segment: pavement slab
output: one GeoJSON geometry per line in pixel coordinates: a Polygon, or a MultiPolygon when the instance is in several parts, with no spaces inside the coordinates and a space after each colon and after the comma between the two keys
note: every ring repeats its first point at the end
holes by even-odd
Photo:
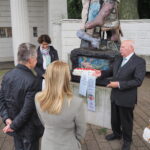
{"type": "MultiPolygon", "coordinates": [[[[142,137],[143,131],[144,128],[149,124],[150,116],[150,80],[149,76],[146,76],[142,85],[138,90],[138,103],[134,111],[134,119],[133,138],[133,142],[131,148],[131,150],[150,150],[150,144],[144,141],[142,137]]],[[[121,150],[121,148],[123,141],[121,140],[107,141],[105,138],[106,134],[112,133],[111,132],[111,130],[103,128],[102,127],[89,124],[87,124],[87,128],[85,140],[84,139],[84,143],[82,146],[82,150],[121,150]]],[[[2,130],[4,126],[4,125],[0,119],[0,150],[14,150],[14,147],[13,138],[3,133],[2,130]]],[[[2,78],[2,76],[7,69],[5,69],[5,70],[2,74],[1,72],[3,71],[0,71],[0,81],[2,78]]]]}

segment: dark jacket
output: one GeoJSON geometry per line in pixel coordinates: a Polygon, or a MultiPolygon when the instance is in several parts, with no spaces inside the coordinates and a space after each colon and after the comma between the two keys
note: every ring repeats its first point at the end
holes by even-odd
{"type": "MultiPolygon", "coordinates": [[[[45,72],[45,70],[43,68],[43,59],[40,49],[40,47],[38,47],[37,52],[38,57],[37,58],[37,63],[35,67],[35,71],[36,71],[38,77],[41,78],[42,78],[42,76],[45,72]]],[[[51,57],[51,62],[52,62],[59,59],[58,57],[58,53],[57,52],[54,48],[53,46],[48,47],[50,48],[49,54],[51,57]]]]}
{"type": "Polygon", "coordinates": [[[141,58],[134,54],[129,60],[123,67],[120,67],[122,62],[122,57],[118,57],[115,61],[111,70],[105,71],[102,72],[102,77],[105,77],[112,76],[112,80],[110,81],[119,81],[120,85],[120,88],[113,88],[111,94],[111,101],[120,106],[127,107],[134,107],[134,106],[137,102],[137,87],[139,87],[142,83],[145,76],[146,69],[145,64],[145,60],[141,58]]]}
{"type": "Polygon", "coordinates": [[[12,134],[15,134],[19,136],[23,136],[27,138],[32,141],[33,140],[42,136],[43,132],[43,127],[38,117],[36,112],[34,99],[35,95],[35,93],[39,90],[38,87],[38,83],[36,79],[31,70],[26,67],[26,66],[19,64],[14,69],[9,72],[5,74],[2,81],[0,93],[0,114],[4,122],[8,118],[12,119],[13,121],[10,127],[16,131],[12,134]]]}

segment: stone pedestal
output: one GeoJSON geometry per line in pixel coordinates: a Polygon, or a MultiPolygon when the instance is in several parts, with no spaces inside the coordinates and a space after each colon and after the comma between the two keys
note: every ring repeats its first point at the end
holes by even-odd
{"type": "Polygon", "coordinates": [[[96,111],[94,112],[88,111],[87,106],[87,99],[88,98],[79,96],[79,83],[72,82],[73,90],[74,94],[85,101],[85,106],[87,122],[91,124],[97,125],[102,127],[109,128],[110,130],[111,126],[110,122],[111,116],[111,112],[110,99],[110,95],[111,89],[109,88],[104,87],[100,86],[96,86],[96,91],[95,95],[96,94],[95,98],[96,104],[96,111]]]}

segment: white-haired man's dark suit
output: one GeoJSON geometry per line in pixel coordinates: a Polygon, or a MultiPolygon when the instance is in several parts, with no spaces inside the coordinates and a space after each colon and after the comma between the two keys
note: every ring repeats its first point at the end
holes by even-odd
{"type": "MultiPolygon", "coordinates": [[[[127,143],[131,143],[132,139],[133,121],[133,112],[135,105],[137,102],[137,87],[138,87],[142,84],[145,74],[145,63],[144,59],[141,58],[134,54],[133,54],[126,64],[125,65],[121,67],[121,65],[123,58],[120,56],[115,60],[112,69],[111,69],[107,71],[102,71],[102,77],[105,77],[112,76],[112,80],[110,81],[118,81],[119,83],[119,87],[117,88],[112,88],[111,97],[111,122],[113,133],[118,139],[122,137],[123,135],[123,140],[127,142],[127,143]]],[[[108,139],[113,139],[113,137],[109,137],[108,139]]]]}

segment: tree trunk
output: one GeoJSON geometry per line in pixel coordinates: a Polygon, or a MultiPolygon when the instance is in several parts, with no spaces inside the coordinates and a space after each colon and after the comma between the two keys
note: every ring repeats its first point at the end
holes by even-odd
{"type": "Polygon", "coordinates": [[[122,19],[138,19],[139,18],[138,9],[138,0],[120,0],[119,9],[119,18],[122,19]]]}

